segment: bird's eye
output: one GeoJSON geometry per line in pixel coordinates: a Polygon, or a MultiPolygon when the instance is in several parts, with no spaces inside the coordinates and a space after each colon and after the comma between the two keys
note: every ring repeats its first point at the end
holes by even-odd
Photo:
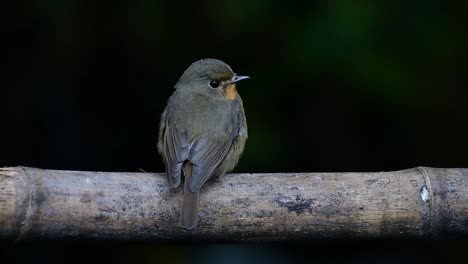
{"type": "Polygon", "coordinates": [[[214,80],[211,80],[209,84],[211,88],[218,88],[219,86],[219,82],[214,80]]]}

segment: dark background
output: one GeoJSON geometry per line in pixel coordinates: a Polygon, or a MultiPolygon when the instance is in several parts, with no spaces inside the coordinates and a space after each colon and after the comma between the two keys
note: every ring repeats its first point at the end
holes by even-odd
{"type": "MultiPolygon", "coordinates": [[[[156,151],[157,128],[160,114],[178,79],[189,64],[201,58],[212,57],[226,61],[239,74],[251,75],[252,79],[239,84],[249,124],[249,138],[244,156],[236,172],[365,171],[397,170],[420,165],[438,167],[468,167],[468,116],[467,1],[404,0],[386,1],[292,1],[248,0],[182,2],[146,0],[125,1],[37,0],[33,1],[7,1],[1,4],[0,83],[1,94],[0,127],[0,166],[27,166],[54,169],[115,171],[163,171],[163,164],[156,151]]],[[[232,254],[245,257],[241,261],[258,260],[281,263],[304,256],[315,261],[388,262],[418,263],[460,257],[466,242],[379,241],[353,242],[307,242],[275,245],[185,244],[138,244],[100,242],[78,243],[40,243],[2,247],[13,258],[20,261],[45,262],[59,258],[69,259],[103,257],[154,262],[176,255],[182,264],[195,254],[201,262],[223,258],[233,260],[232,254]]]]}

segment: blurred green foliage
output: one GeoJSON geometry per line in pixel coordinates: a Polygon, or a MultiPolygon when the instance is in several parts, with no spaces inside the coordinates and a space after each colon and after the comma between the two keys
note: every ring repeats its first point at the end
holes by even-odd
{"type": "Polygon", "coordinates": [[[10,3],[3,11],[8,48],[4,49],[8,76],[2,81],[12,102],[7,111],[14,127],[3,138],[17,138],[23,144],[17,154],[1,159],[7,164],[23,164],[33,166],[112,170],[162,170],[162,163],[154,151],[158,118],[179,76],[191,62],[204,57],[214,57],[227,61],[238,73],[251,75],[253,79],[240,85],[248,119],[250,136],[245,154],[237,171],[309,171],[388,170],[420,165],[456,167],[468,165],[466,155],[468,126],[466,102],[467,94],[467,2],[427,0],[398,1],[289,1],[245,0],[181,2],[175,1],[77,1],[34,0],[31,8],[10,3]],[[21,98],[26,105],[19,110],[13,106],[21,98]],[[76,153],[65,157],[61,154],[66,151],[76,153]]]}

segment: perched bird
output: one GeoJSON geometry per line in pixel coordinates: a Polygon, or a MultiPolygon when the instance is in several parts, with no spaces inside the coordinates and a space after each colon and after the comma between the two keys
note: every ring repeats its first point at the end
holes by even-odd
{"type": "Polygon", "coordinates": [[[236,83],[251,77],[236,75],[228,64],[216,59],[202,59],[190,65],[182,75],[175,86],[175,90],[169,99],[166,107],[161,117],[158,142],[158,151],[162,156],[165,163],[167,177],[170,187],[176,188],[180,185],[182,173],[184,177],[184,194],[180,217],[180,225],[185,229],[190,230],[197,226],[200,189],[208,179],[222,176],[233,169],[236,165],[243,151],[247,137],[247,125],[242,100],[236,89],[236,83]]]}

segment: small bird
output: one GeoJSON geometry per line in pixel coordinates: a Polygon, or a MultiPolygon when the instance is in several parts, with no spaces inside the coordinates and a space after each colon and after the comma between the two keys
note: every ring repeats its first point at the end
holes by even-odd
{"type": "Polygon", "coordinates": [[[181,175],[184,174],[184,192],[180,218],[180,226],[188,231],[196,227],[198,219],[199,199],[200,189],[208,179],[222,176],[233,169],[237,164],[242,154],[248,136],[246,119],[242,100],[237,91],[236,83],[251,77],[236,75],[228,64],[216,59],[202,59],[191,64],[182,75],[177,83],[165,109],[161,116],[158,143],[158,151],[162,155],[165,165],[168,182],[171,188],[177,188],[181,182],[181,175]]]}

